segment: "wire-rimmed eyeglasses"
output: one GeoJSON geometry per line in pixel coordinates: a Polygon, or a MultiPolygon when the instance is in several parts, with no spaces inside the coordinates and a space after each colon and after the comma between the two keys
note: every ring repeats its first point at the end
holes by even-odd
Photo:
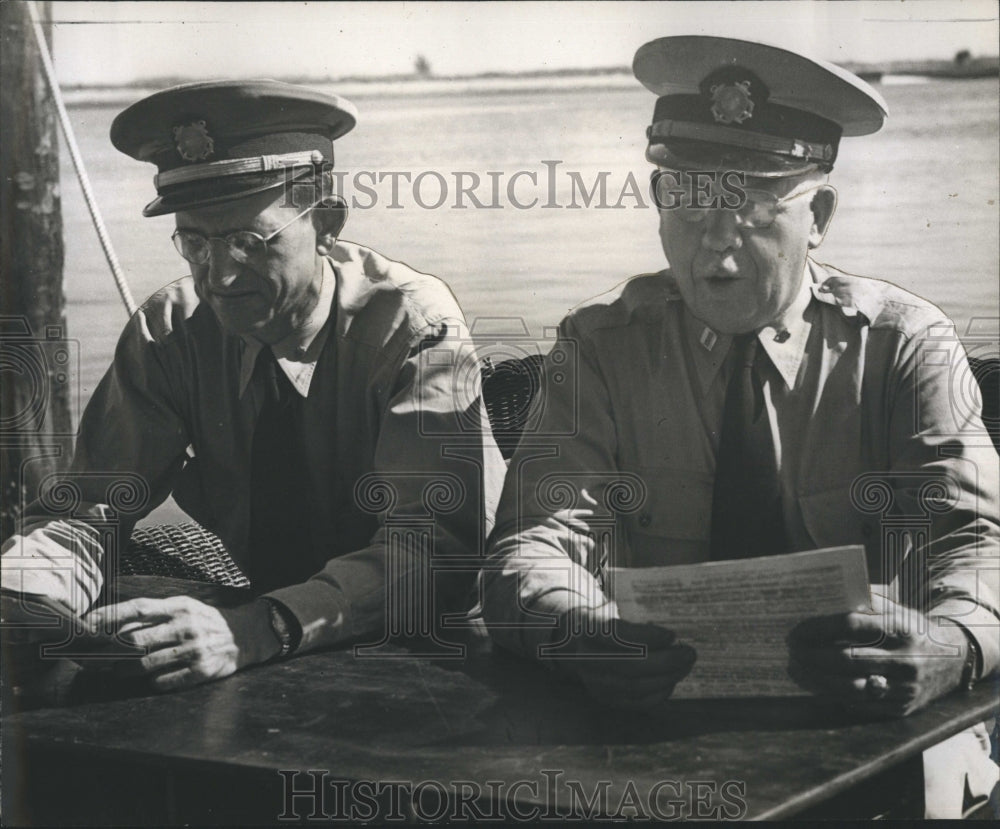
{"type": "Polygon", "coordinates": [[[229,255],[237,262],[243,264],[252,258],[262,257],[266,253],[268,243],[296,221],[318,205],[321,201],[316,201],[269,235],[265,237],[256,232],[248,230],[236,230],[219,237],[208,237],[196,231],[188,229],[176,229],[171,238],[178,253],[189,262],[200,265],[208,262],[211,252],[211,241],[218,240],[226,243],[229,255]]]}

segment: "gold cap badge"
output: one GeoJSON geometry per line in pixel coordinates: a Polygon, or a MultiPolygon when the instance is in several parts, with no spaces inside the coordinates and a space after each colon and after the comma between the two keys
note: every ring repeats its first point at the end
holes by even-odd
{"type": "Polygon", "coordinates": [[[754,105],[750,92],[750,80],[745,80],[727,84],[719,84],[711,87],[712,103],[711,111],[716,122],[724,124],[741,124],[752,117],[754,105]]]}
{"type": "Polygon", "coordinates": [[[214,141],[208,133],[205,120],[199,120],[186,125],[177,126],[173,128],[173,135],[176,142],[176,148],[181,157],[189,162],[203,161],[213,154],[214,148],[214,141]]]}

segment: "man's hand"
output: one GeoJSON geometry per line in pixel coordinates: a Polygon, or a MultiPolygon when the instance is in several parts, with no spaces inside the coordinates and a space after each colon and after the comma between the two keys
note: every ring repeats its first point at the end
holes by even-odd
{"type": "Polygon", "coordinates": [[[229,610],[220,610],[190,597],[177,596],[164,599],[139,598],[94,610],[84,618],[90,624],[115,631],[121,640],[146,649],[146,655],[140,658],[120,661],[122,671],[146,674],[158,690],[169,691],[225,677],[246,666],[266,661],[278,653],[281,648],[270,626],[266,605],[256,602],[229,610]]]}
{"type": "Polygon", "coordinates": [[[956,688],[960,681],[968,643],[961,629],[947,620],[932,618],[876,594],[873,598],[873,611],[811,618],[799,624],[790,635],[790,675],[802,687],[819,695],[835,699],[850,709],[877,716],[906,716],[956,688]],[[888,681],[883,696],[867,682],[870,676],[882,676],[888,681]]]}
{"type": "Polygon", "coordinates": [[[567,641],[567,645],[558,649],[558,665],[580,679],[590,694],[601,703],[613,707],[649,711],[670,697],[677,682],[689,673],[695,661],[695,652],[691,647],[675,643],[675,633],[655,625],[630,623],[621,619],[597,618],[586,611],[574,612],[562,616],[559,635],[555,641],[567,641]]]}

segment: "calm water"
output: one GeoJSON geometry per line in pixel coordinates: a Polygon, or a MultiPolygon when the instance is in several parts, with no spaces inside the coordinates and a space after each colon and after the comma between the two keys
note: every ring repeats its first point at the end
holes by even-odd
{"type": "MultiPolygon", "coordinates": [[[[401,178],[396,208],[391,205],[391,179],[376,187],[378,204],[353,211],[343,235],[447,280],[478,330],[518,331],[522,322],[531,336],[542,338],[570,307],[633,274],[663,267],[654,211],[626,193],[619,209],[612,209],[632,174],[645,201],[644,128],[652,114],[653,96],[639,88],[355,98],[361,113],[357,129],[337,143],[337,167],[347,172],[345,192],[366,204],[372,199],[350,184],[362,171],[441,173],[448,188],[446,204],[436,209],[422,208],[439,200],[440,183],[432,174],[424,177],[417,193],[401,178]],[[574,209],[571,171],[590,189],[600,172],[606,170],[607,208],[584,207],[578,192],[574,209]],[[477,209],[467,196],[456,209],[455,176],[459,172],[477,173],[482,184],[472,192],[491,209],[477,209]],[[536,187],[525,174],[515,181],[514,197],[522,203],[540,199],[532,209],[517,209],[507,197],[510,176],[519,171],[536,174],[536,187]],[[548,193],[549,170],[554,170],[555,194],[548,193]],[[499,184],[499,199],[492,197],[492,180],[499,184]]],[[[833,180],[840,192],[839,212],[818,258],[849,271],[889,279],[934,301],[954,317],[970,348],[996,350],[998,307],[998,85],[996,80],[888,85],[881,88],[892,109],[887,127],[875,137],[844,140],[833,180]]],[[[140,209],[153,195],[152,168],[117,153],[106,138],[117,107],[77,106],[69,110],[109,231],[137,301],[187,270],[171,246],[172,218],[142,219],[140,209]]],[[[125,316],[94,234],[66,152],[62,176],[69,334],[81,342],[81,393],[85,401],[109,362],[125,316]]]]}

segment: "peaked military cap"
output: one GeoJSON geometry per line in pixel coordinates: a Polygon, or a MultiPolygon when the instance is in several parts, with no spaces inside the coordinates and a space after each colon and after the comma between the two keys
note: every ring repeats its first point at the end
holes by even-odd
{"type": "Polygon", "coordinates": [[[333,141],[351,130],[356,123],[357,109],[347,100],[307,88],[271,80],[194,82],[160,91],[129,106],[113,120],[110,135],[114,147],[134,158],[157,165],[154,181],[158,197],[143,209],[144,216],[155,216],[236,199],[312,175],[316,168],[333,163],[333,141]]]}
{"type": "Polygon", "coordinates": [[[863,80],[839,66],[766,44],[728,38],[701,36],[661,37],[642,46],[635,55],[633,71],[639,81],[658,96],[648,136],[647,158],[656,165],[679,169],[731,169],[762,177],[797,175],[812,169],[832,169],[841,137],[866,135],[880,129],[889,111],[884,99],[863,80]]]}

